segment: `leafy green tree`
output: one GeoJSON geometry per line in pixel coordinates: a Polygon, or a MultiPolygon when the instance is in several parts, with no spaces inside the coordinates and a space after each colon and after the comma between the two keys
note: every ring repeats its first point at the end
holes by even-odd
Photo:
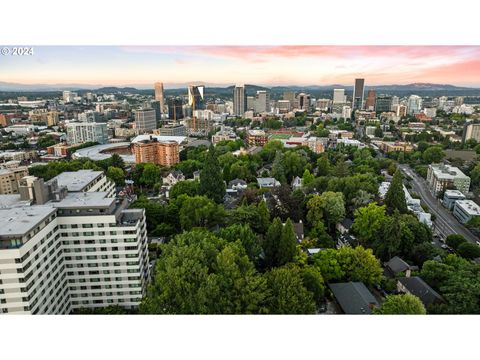
{"type": "Polygon", "coordinates": [[[226,192],[226,186],[223,180],[221,167],[220,167],[217,156],[215,152],[215,149],[212,144],[209,149],[207,155],[204,165],[203,169],[201,170],[200,177],[199,194],[204,195],[213,200],[217,203],[222,203],[224,196],[226,192]]]}
{"type": "Polygon", "coordinates": [[[457,250],[457,249],[459,246],[467,241],[462,234],[451,234],[446,237],[446,244],[455,250],[457,250]]]}
{"type": "Polygon", "coordinates": [[[322,155],[318,158],[317,163],[317,175],[320,176],[328,176],[330,172],[330,163],[327,155],[322,155]]]}
{"type": "Polygon", "coordinates": [[[439,163],[445,156],[445,152],[443,150],[441,146],[433,146],[426,149],[423,153],[422,158],[425,164],[439,163]]]}
{"type": "Polygon", "coordinates": [[[282,229],[282,232],[278,246],[277,258],[278,260],[276,265],[281,266],[293,261],[295,255],[297,251],[297,241],[292,221],[288,218],[285,224],[282,229]]]}
{"type": "Polygon", "coordinates": [[[309,170],[307,169],[305,169],[305,170],[302,177],[302,183],[304,186],[309,184],[314,180],[315,176],[311,174],[309,170]]]}
{"type": "Polygon", "coordinates": [[[224,228],[219,231],[218,236],[230,242],[240,241],[245,250],[246,254],[253,263],[257,263],[260,256],[262,249],[258,237],[252,230],[249,225],[245,224],[235,224],[228,227],[224,228]]]}
{"type": "Polygon", "coordinates": [[[374,136],[378,138],[383,138],[383,132],[381,128],[380,127],[376,127],[374,132],[374,136]]]}
{"type": "Polygon", "coordinates": [[[125,184],[125,175],[123,169],[117,167],[111,166],[109,166],[107,171],[106,176],[112,180],[117,186],[124,186],[125,184]]]}
{"type": "Polygon", "coordinates": [[[357,209],[354,214],[354,221],[352,227],[353,232],[357,235],[360,241],[364,244],[371,244],[375,237],[377,233],[381,228],[384,223],[387,219],[385,212],[385,205],[380,206],[375,203],[371,203],[366,206],[357,209]]]}
{"type": "Polygon", "coordinates": [[[268,307],[271,314],[311,314],[315,313],[316,308],[314,296],[305,286],[302,277],[302,272],[298,267],[290,266],[284,266],[279,268],[275,268],[266,273],[267,281],[271,294],[268,301],[268,307]]]}
{"type": "Polygon", "coordinates": [[[403,187],[403,176],[400,170],[397,170],[393,176],[392,181],[385,197],[385,204],[390,213],[393,213],[394,210],[398,210],[401,213],[407,213],[408,211],[406,203],[405,195],[403,187]]]}
{"type": "Polygon", "coordinates": [[[196,195],[198,195],[199,189],[199,183],[198,181],[190,180],[186,180],[184,181],[180,181],[171,187],[170,191],[169,192],[169,198],[171,199],[175,199],[179,197],[181,195],[186,195],[192,197],[196,195]]]}
{"type": "Polygon", "coordinates": [[[344,247],[341,247],[336,253],[337,260],[345,275],[345,281],[358,281],[363,282],[368,285],[372,285],[381,281],[383,270],[379,261],[373,254],[372,249],[366,249],[360,246],[354,248],[348,246],[344,247]]]}
{"type": "Polygon", "coordinates": [[[140,306],[140,313],[157,314],[247,314],[266,313],[269,309],[265,306],[269,298],[269,291],[264,277],[257,273],[253,265],[239,242],[229,243],[205,231],[194,231],[178,235],[170,242],[162,246],[162,255],[157,261],[155,275],[140,306]]]}
{"type": "Polygon", "coordinates": [[[467,242],[463,242],[465,243],[462,243],[458,246],[457,251],[459,255],[466,259],[474,259],[480,257],[480,246],[477,245],[472,243],[467,242]]]}
{"type": "Polygon", "coordinates": [[[387,295],[383,304],[379,309],[374,311],[375,314],[390,315],[425,315],[426,311],[425,307],[419,298],[411,294],[404,294],[400,295],[387,295]]]}
{"type": "Polygon", "coordinates": [[[301,156],[298,151],[287,151],[284,156],[283,165],[285,170],[285,174],[286,178],[289,183],[292,181],[295,176],[300,176],[304,173],[305,167],[307,164],[307,160],[305,156],[301,156]]]}
{"type": "Polygon", "coordinates": [[[313,256],[314,266],[318,268],[323,278],[327,282],[334,280],[341,280],[345,277],[345,273],[338,259],[336,249],[326,249],[317,253],[313,256]]]}
{"type": "Polygon", "coordinates": [[[401,219],[401,215],[396,211],[393,216],[387,217],[387,220],[383,222],[381,229],[379,230],[379,234],[376,238],[373,246],[375,250],[376,256],[385,261],[390,259],[398,253],[402,240],[402,232],[405,228],[403,226],[401,219]]]}
{"type": "Polygon", "coordinates": [[[152,188],[156,183],[161,182],[161,174],[160,169],[157,165],[149,163],[145,163],[143,166],[142,172],[140,178],[140,183],[152,188]]]}
{"type": "Polygon", "coordinates": [[[281,151],[277,151],[272,165],[272,176],[282,184],[286,184],[287,182],[286,174],[284,166],[285,157],[281,151]]]}
{"type": "Polygon", "coordinates": [[[189,197],[185,195],[181,195],[179,198],[181,201],[181,206],[179,214],[180,223],[183,230],[190,230],[195,227],[201,227],[210,228],[223,222],[225,218],[225,212],[223,206],[215,203],[214,201],[204,196],[199,196],[189,197]]]}
{"type": "Polygon", "coordinates": [[[337,162],[333,170],[333,174],[337,177],[341,178],[343,177],[347,177],[350,173],[349,167],[348,165],[343,158],[340,158],[337,162]]]}
{"type": "Polygon", "coordinates": [[[323,216],[327,224],[331,228],[335,226],[338,222],[342,221],[345,217],[345,206],[343,197],[343,193],[337,192],[328,191],[320,194],[320,201],[321,207],[323,211],[323,216]]]}
{"type": "Polygon", "coordinates": [[[324,281],[322,276],[319,270],[314,266],[306,266],[301,268],[301,272],[302,280],[304,287],[313,294],[314,299],[317,305],[318,305],[323,301],[325,288],[324,281]]]}

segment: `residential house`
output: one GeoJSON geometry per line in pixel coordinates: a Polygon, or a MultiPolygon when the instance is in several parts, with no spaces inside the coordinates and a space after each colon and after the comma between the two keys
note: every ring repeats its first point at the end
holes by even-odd
{"type": "Polygon", "coordinates": [[[277,187],[281,185],[279,181],[274,178],[270,177],[266,177],[264,178],[257,178],[257,183],[260,189],[261,188],[272,188],[277,187]]]}
{"type": "Polygon", "coordinates": [[[434,290],[421,278],[417,276],[411,277],[402,277],[398,279],[397,286],[398,291],[411,294],[417,296],[423,303],[427,307],[434,304],[438,304],[443,302],[443,298],[434,290]]]}
{"type": "Polygon", "coordinates": [[[392,277],[392,278],[401,273],[405,273],[406,277],[410,277],[411,271],[419,270],[417,266],[412,266],[405,262],[404,260],[397,256],[396,256],[392,258],[388,261],[389,262],[384,263],[385,273],[386,276],[392,277]]]}
{"type": "Polygon", "coordinates": [[[379,307],[379,304],[373,295],[362,282],[348,282],[346,283],[336,283],[328,285],[334,296],[337,303],[345,314],[372,314],[372,310],[377,307],[379,307]]]}
{"type": "Polygon", "coordinates": [[[297,176],[292,180],[291,186],[293,190],[301,189],[303,185],[303,179],[297,176]]]}
{"type": "Polygon", "coordinates": [[[181,171],[177,170],[173,171],[170,171],[167,175],[163,177],[163,185],[168,186],[172,186],[176,184],[180,181],[184,181],[185,179],[185,177],[181,171]]]}

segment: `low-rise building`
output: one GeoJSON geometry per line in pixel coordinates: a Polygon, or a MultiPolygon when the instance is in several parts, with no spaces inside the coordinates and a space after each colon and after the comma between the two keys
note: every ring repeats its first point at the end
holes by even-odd
{"type": "Polygon", "coordinates": [[[246,144],[249,146],[263,146],[267,143],[268,139],[267,135],[264,130],[259,130],[253,129],[255,130],[248,130],[247,133],[246,140],[246,144]]]}
{"type": "Polygon", "coordinates": [[[260,189],[261,188],[272,188],[280,186],[281,184],[279,181],[274,178],[270,177],[266,177],[264,178],[257,178],[257,183],[260,189]]]}
{"type": "Polygon", "coordinates": [[[472,218],[480,216],[480,206],[472,200],[456,200],[453,209],[453,215],[463,224],[465,224],[471,220],[472,218]]]}
{"type": "Polygon", "coordinates": [[[442,202],[445,207],[449,210],[453,210],[454,205],[457,200],[463,200],[466,198],[464,194],[461,191],[448,189],[449,190],[445,190],[443,200],[442,202]]]}

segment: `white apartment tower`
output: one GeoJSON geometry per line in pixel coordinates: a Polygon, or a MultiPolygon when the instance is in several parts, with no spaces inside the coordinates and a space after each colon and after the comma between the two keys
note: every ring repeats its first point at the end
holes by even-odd
{"type": "MultiPolygon", "coordinates": [[[[58,187],[55,181],[46,186],[40,178],[28,177],[31,188],[21,192],[24,201],[0,209],[0,314],[67,314],[76,309],[102,307],[117,305],[127,308],[136,308],[145,292],[150,274],[144,209],[127,209],[128,201],[108,196],[108,192],[67,192],[65,187],[58,187]],[[41,193],[49,192],[51,200],[31,205],[25,204],[25,199],[37,191],[41,193]]],[[[38,201],[43,196],[33,196],[38,201]]]]}

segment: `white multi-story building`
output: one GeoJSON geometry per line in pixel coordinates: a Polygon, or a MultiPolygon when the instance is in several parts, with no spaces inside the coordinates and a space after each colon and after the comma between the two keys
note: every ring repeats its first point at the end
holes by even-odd
{"type": "Polygon", "coordinates": [[[408,114],[412,115],[416,113],[420,112],[422,105],[422,99],[420,96],[416,95],[412,95],[408,98],[407,105],[407,110],[408,114]]]}
{"type": "Polygon", "coordinates": [[[82,113],[78,114],[78,120],[82,122],[100,122],[101,118],[100,113],[96,111],[90,110],[89,110],[82,113]]]}
{"type": "Polygon", "coordinates": [[[105,176],[104,171],[96,171],[89,169],[81,170],[73,172],[64,172],[58,175],[46,183],[52,183],[56,181],[59,187],[66,187],[69,192],[106,192],[108,197],[115,197],[115,186],[113,182],[105,176]]]}
{"type": "Polygon", "coordinates": [[[432,164],[428,166],[427,177],[427,181],[431,188],[434,194],[437,195],[446,189],[455,189],[460,191],[464,194],[468,193],[470,186],[470,177],[464,174],[461,170],[456,167],[451,166],[446,164],[432,164]]]}
{"type": "Polygon", "coordinates": [[[100,144],[104,144],[108,142],[107,123],[81,122],[77,122],[75,123],[70,123],[66,126],[67,132],[67,141],[69,145],[80,144],[87,142],[97,142],[100,144]]]}
{"type": "Polygon", "coordinates": [[[453,214],[460,222],[464,224],[470,221],[472,218],[480,216],[480,206],[472,200],[458,200],[454,202],[453,214]]]}
{"type": "Polygon", "coordinates": [[[346,103],[346,100],[345,89],[334,89],[333,92],[333,104],[342,104],[346,103]]]}
{"type": "MultiPolygon", "coordinates": [[[[136,308],[145,292],[150,273],[149,268],[145,216],[144,209],[127,209],[128,201],[106,196],[107,192],[81,192],[67,193],[54,186],[47,186],[42,189],[55,189],[56,194],[63,193],[60,199],[48,201],[42,205],[26,205],[24,201],[0,209],[0,313],[19,314],[68,314],[76,309],[102,307],[117,305],[127,308],[136,308]]],[[[40,181],[35,190],[45,185],[40,181]]],[[[40,197],[33,196],[32,201],[40,197]]]]}

